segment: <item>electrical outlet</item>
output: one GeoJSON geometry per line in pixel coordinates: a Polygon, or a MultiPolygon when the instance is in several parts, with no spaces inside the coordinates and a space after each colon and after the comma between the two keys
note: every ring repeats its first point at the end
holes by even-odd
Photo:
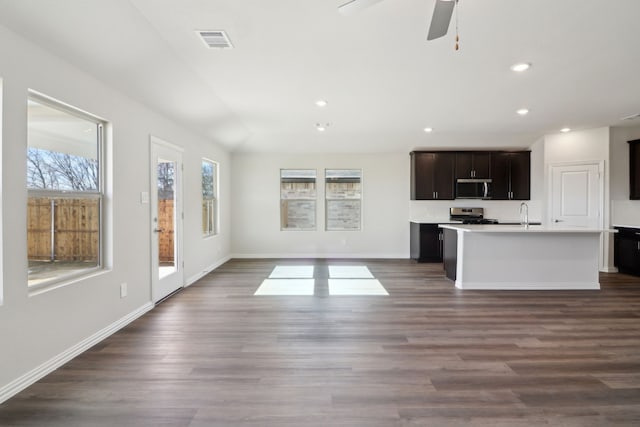
{"type": "Polygon", "coordinates": [[[125,282],[120,284],[120,296],[121,298],[125,298],[127,295],[127,283],[125,282]]]}

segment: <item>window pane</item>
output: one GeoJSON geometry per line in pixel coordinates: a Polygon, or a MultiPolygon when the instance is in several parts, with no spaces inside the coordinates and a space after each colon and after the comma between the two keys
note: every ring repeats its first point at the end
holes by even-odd
{"type": "Polygon", "coordinates": [[[360,230],[361,221],[362,171],[357,169],[326,169],[325,174],[326,219],[326,229],[330,231],[349,230],[360,230]]]}
{"type": "Polygon", "coordinates": [[[163,278],[177,270],[176,261],[176,247],[175,234],[176,224],[175,197],[176,193],[175,189],[176,179],[176,162],[166,160],[158,159],[157,168],[157,178],[158,204],[157,208],[158,214],[158,251],[159,278],[163,278]]]}
{"type": "Polygon", "coordinates": [[[207,199],[214,198],[216,193],[215,191],[214,180],[215,168],[213,162],[203,161],[202,164],[202,192],[203,198],[207,199]]]}
{"type": "Polygon", "coordinates": [[[98,152],[98,137],[99,127],[97,123],[74,116],[64,111],[59,110],[29,99],[28,115],[27,187],[31,189],[40,189],[74,191],[97,191],[99,187],[98,152]]]}
{"type": "Polygon", "coordinates": [[[218,191],[217,186],[217,164],[203,159],[201,168],[202,182],[202,229],[205,236],[217,234],[216,222],[217,220],[217,195],[218,191]]]}
{"type": "Polygon", "coordinates": [[[316,170],[292,169],[282,169],[280,178],[281,180],[280,186],[281,194],[281,230],[314,230],[316,227],[316,170]]]}
{"type": "Polygon", "coordinates": [[[85,114],[33,95],[28,100],[27,182],[28,195],[27,218],[28,274],[28,285],[32,286],[55,281],[101,267],[101,219],[102,191],[100,179],[100,155],[103,126],[101,122],[85,114]]]}

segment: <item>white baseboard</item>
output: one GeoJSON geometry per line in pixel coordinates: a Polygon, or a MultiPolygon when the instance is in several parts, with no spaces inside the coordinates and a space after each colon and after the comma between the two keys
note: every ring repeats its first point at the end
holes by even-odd
{"type": "Polygon", "coordinates": [[[456,288],[464,290],[599,290],[601,285],[597,282],[511,282],[506,282],[502,283],[496,282],[461,282],[456,279],[455,284],[456,288]]]}
{"type": "Polygon", "coordinates": [[[276,259],[280,258],[303,259],[330,259],[406,259],[410,258],[409,253],[384,253],[380,254],[364,253],[335,253],[331,254],[323,253],[258,253],[248,254],[242,253],[240,254],[232,254],[231,258],[246,259],[276,259]]]}
{"type": "Polygon", "coordinates": [[[212,271],[216,269],[228,261],[233,257],[230,256],[226,256],[203,270],[203,271],[192,276],[187,279],[183,287],[188,287],[212,271]]]}
{"type": "Polygon", "coordinates": [[[60,367],[72,359],[90,348],[94,345],[103,340],[154,308],[153,303],[149,302],[99,331],[40,365],[6,385],[0,388],[0,404],[7,400],[60,367]]]}
{"type": "Polygon", "coordinates": [[[611,266],[606,266],[608,267],[601,268],[600,271],[606,273],[616,273],[620,271],[615,267],[611,266]]]}

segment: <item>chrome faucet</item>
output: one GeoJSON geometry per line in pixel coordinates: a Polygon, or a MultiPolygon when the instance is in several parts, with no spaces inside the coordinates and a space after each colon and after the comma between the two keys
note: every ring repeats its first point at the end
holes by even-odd
{"type": "Polygon", "coordinates": [[[529,222],[528,207],[527,203],[523,202],[520,205],[520,220],[521,224],[525,226],[525,228],[529,228],[529,222]]]}

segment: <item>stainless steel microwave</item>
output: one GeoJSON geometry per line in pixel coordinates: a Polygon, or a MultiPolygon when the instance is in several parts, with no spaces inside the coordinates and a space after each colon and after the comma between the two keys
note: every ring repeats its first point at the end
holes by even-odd
{"type": "Polygon", "coordinates": [[[491,199],[491,195],[492,179],[456,179],[456,193],[455,198],[460,199],[491,199]]]}

